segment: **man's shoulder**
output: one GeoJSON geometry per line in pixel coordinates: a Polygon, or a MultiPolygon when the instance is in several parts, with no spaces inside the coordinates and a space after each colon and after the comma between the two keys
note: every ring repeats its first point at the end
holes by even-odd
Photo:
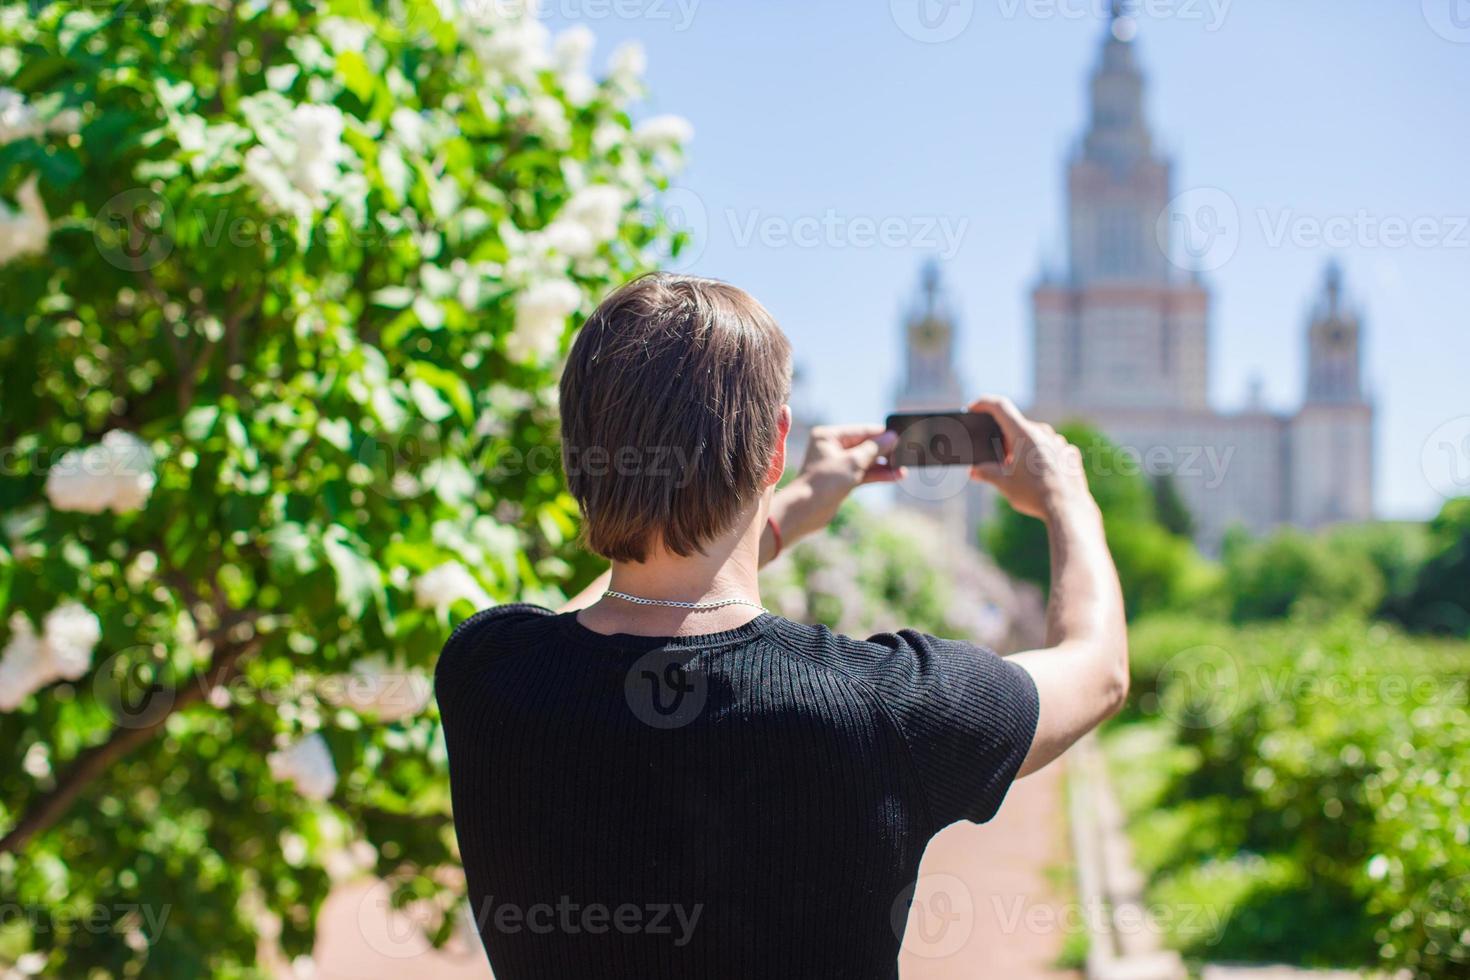
{"type": "Polygon", "coordinates": [[[556,613],[545,607],[528,603],[510,603],[481,610],[457,626],[444,646],[436,666],[436,677],[442,680],[447,675],[456,673],[501,651],[524,648],[525,643],[535,639],[555,621],[556,613]]]}
{"type": "Polygon", "coordinates": [[[991,652],[964,641],[946,639],[908,628],[875,632],[864,637],[837,632],[824,625],[806,625],[783,619],[779,635],[789,649],[815,659],[855,680],[871,684],[917,661],[932,656],[938,648],[961,648],[984,655],[991,652]]]}

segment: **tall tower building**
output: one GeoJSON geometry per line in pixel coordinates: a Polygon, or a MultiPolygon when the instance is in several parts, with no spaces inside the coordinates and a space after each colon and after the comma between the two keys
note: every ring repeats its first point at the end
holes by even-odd
{"type": "MultiPolygon", "coordinates": [[[[1198,275],[1176,264],[1178,240],[1170,161],[1157,152],[1145,112],[1145,84],[1132,40],[1136,27],[1115,8],[1090,78],[1088,123],[1066,165],[1066,268],[1043,276],[1033,289],[1033,401],[1029,413],[1056,424],[1077,420],[1098,428],[1123,450],[1116,463],[1147,477],[1169,474],[1194,517],[1199,544],[1211,550],[1233,526],[1260,533],[1285,523],[1308,527],[1371,519],[1373,511],[1373,406],[1364,392],[1360,317],[1344,297],[1342,271],[1332,263],[1307,325],[1307,374],[1304,404],[1292,413],[1270,409],[1259,385],[1243,410],[1225,413],[1212,407],[1209,395],[1209,296],[1198,275]]],[[[898,404],[908,410],[953,409],[965,402],[954,365],[956,326],[932,264],[925,269],[918,299],[905,321],[906,360],[898,404]]],[[[899,502],[934,514],[962,540],[971,541],[993,498],[978,484],[965,485],[965,474],[928,472],[902,483],[899,502]]]]}
{"type": "Polygon", "coordinates": [[[1144,80],[1133,39],[1136,27],[1115,8],[1089,81],[1089,112],[1085,130],[1066,166],[1067,268],[1059,274],[1044,274],[1033,290],[1033,413],[1055,423],[1078,419],[1097,427],[1128,452],[1145,475],[1170,474],[1195,517],[1200,542],[1210,548],[1234,525],[1259,533],[1284,522],[1310,526],[1372,517],[1372,409],[1363,394],[1358,317],[1344,304],[1341,271],[1332,267],[1308,329],[1309,365],[1306,402],[1294,415],[1270,411],[1259,391],[1243,411],[1224,413],[1212,408],[1209,395],[1209,295],[1198,275],[1177,263],[1189,242],[1180,215],[1174,214],[1171,162],[1158,153],[1146,118],[1144,80]]]}
{"type": "Polygon", "coordinates": [[[1174,227],[1166,215],[1172,195],[1171,163],[1156,152],[1144,109],[1144,79],[1137,62],[1130,21],[1115,12],[1089,85],[1090,104],[1088,125],[1069,163],[1066,178],[1068,267],[1061,277],[1044,278],[1033,290],[1034,334],[1033,390],[1037,409],[1044,414],[1081,409],[1196,409],[1207,405],[1208,295],[1196,279],[1172,265],[1174,227]]]}
{"type": "Polygon", "coordinates": [[[1341,269],[1335,262],[1329,264],[1320,296],[1311,314],[1307,337],[1308,353],[1306,399],[1292,426],[1291,512],[1295,520],[1311,525],[1368,518],[1372,510],[1373,410],[1364,393],[1362,378],[1361,323],[1357,312],[1345,304],[1341,269]]]}

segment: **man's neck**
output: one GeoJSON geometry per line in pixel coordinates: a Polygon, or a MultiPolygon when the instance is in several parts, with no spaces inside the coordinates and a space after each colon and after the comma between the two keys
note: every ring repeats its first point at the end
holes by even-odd
{"type": "Polygon", "coordinates": [[[705,546],[704,552],[682,557],[659,549],[643,562],[613,562],[609,589],[645,599],[699,603],[738,598],[756,605],[732,604],[705,611],[657,605],[642,605],[615,598],[602,598],[577,614],[581,624],[597,632],[658,636],[720,632],[747,623],[759,613],[759,546],[765,518],[760,516],[705,546]]]}

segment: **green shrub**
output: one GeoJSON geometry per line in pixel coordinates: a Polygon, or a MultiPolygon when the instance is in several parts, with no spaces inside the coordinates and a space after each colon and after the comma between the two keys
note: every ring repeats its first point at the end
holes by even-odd
{"type": "Polygon", "coordinates": [[[1299,615],[1319,619],[1338,615],[1365,616],[1377,610],[1384,594],[1383,576],[1367,554],[1342,547],[1334,548],[1327,538],[1285,528],[1257,541],[1231,535],[1224,545],[1225,589],[1230,601],[1231,616],[1238,622],[1299,615]]]}
{"type": "Polygon", "coordinates": [[[1470,497],[1449,500],[1429,526],[1428,557],[1419,569],[1412,590],[1389,611],[1413,628],[1470,638],[1470,497]]]}
{"type": "MultiPolygon", "coordinates": [[[[1227,861],[1241,854],[1262,855],[1275,867],[1289,861],[1289,875],[1260,882],[1256,900],[1271,911],[1253,932],[1240,923],[1229,937],[1231,954],[1278,959],[1295,942],[1304,961],[1362,965],[1355,957],[1430,978],[1461,976],[1470,964],[1470,935],[1465,932],[1470,899],[1470,711],[1466,690],[1470,645],[1411,638],[1387,626],[1344,617],[1324,624],[1304,621],[1241,628],[1171,616],[1138,623],[1132,631],[1133,701],[1128,718],[1162,725],[1188,756],[1154,754],[1153,759],[1174,759],[1166,786],[1125,798],[1146,843],[1140,850],[1162,895],[1177,887],[1204,861],[1227,861]],[[1208,813],[1208,832],[1161,830],[1160,813],[1208,813]],[[1343,932],[1345,917],[1361,927],[1343,932]]],[[[1219,956],[1219,949],[1199,949],[1200,955],[1219,956]]],[[[1134,758],[1132,769],[1155,764],[1134,758]]]]}
{"type": "Polygon", "coordinates": [[[1432,553],[1432,544],[1429,525],[1422,522],[1391,522],[1385,521],[1335,527],[1325,535],[1330,553],[1346,555],[1352,563],[1364,558],[1377,569],[1384,586],[1383,597],[1375,614],[1405,621],[1400,614],[1411,600],[1419,581],[1420,571],[1432,553]]]}
{"type": "MultiPolygon", "coordinates": [[[[1158,517],[1158,497],[1170,502],[1169,520],[1177,525],[1188,522],[1168,480],[1156,486],[1141,470],[1135,460],[1095,430],[1076,424],[1061,427],[1064,435],[1081,449],[1091,491],[1103,514],[1107,539],[1119,576],[1129,617],[1153,611],[1210,603],[1218,588],[1218,572],[1198,554],[1189,538],[1166,526],[1158,517]]],[[[1045,526],[1038,520],[1019,514],[1002,500],[998,504],[996,517],[982,532],[985,547],[1003,569],[1021,579],[1049,587],[1049,554],[1045,526]]]]}

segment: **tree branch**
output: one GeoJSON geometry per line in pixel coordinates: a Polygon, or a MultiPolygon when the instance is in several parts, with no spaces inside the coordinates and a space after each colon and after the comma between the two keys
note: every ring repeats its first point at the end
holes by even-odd
{"type": "Polygon", "coordinates": [[[216,652],[205,675],[198,684],[184,685],[174,690],[172,703],[167,711],[147,724],[134,727],[116,727],[106,741],[79,754],[53,789],[39,797],[9,832],[0,841],[0,853],[17,853],[37,834],[47,830],[64,816],[87,786],[120,760],[152,739],[163,727],[171,715],[204,700],[210,692],[230,679],[242,658],[258,646],[258,639],[232,644],[216,652]]]}

